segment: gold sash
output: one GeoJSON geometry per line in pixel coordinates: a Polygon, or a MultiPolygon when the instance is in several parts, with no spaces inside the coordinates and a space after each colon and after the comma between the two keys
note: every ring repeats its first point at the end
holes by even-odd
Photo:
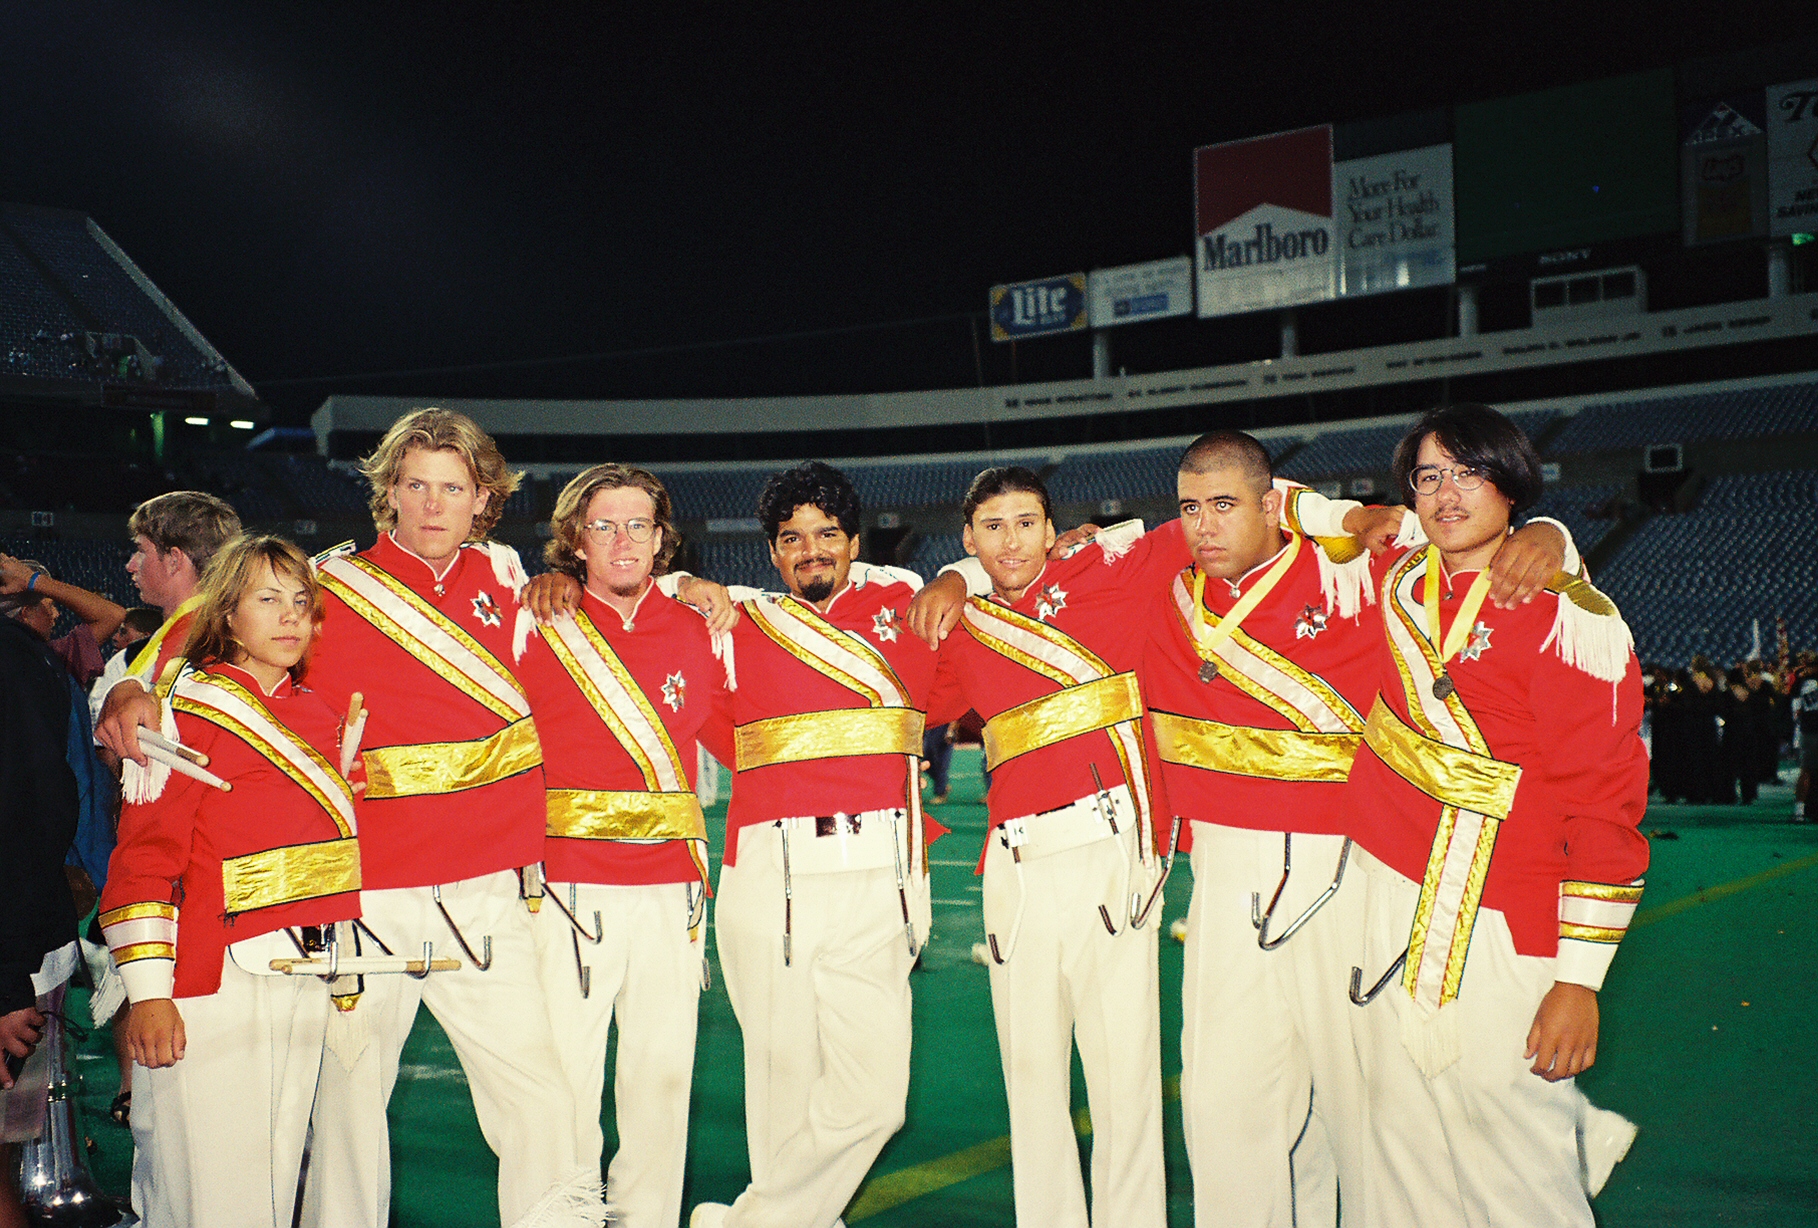
{"type": "Polygon", "coordinates": [[[362,884],[358,840],[351,837],[327,841],[277,848],[224,860],[221,864],[226,912],[233,914],[359,890],[362,884]]]}
{"type": "Polygon", "coordinates": [[[520,774],[541,764],[542,758],[533,718],[524,717],[492,735],[471,741],[407,744],[370,748],[363,752],[368,778],[367,799],[446,794],[475,788],[520,774]]]}
{"type": "Polygon", "coordinates": [[[694,793],[550,789],[547,794],[547,835],[554,837],[581,839],[639,840],[706,839],[704,820],[698,797],[694,793]]]}
{"type": "Polygon", "coordinates": [[[1392,771],[1419,790],[1443,804],[1483,814],[1498,820],[1508,817],[1522,769],[1518,766],[1477,754],[1424,737],[1401,720],[1379,695],[1372,709],[1364,732],[1364,740],[1392,771]]]}
{"type": "Polygon", "coordinates": [[[862,709],[846,708],[801,713],[750,722],[735,729],[737,771],[777,764],[849,756],[884,754],[920,756],[925,715],[914,708],[879,707],[862,709]]]}
{"type": "Polygon", "coordinates": [[[987,770],[995,770],[1007,760],[1067,739],[1142,718],[1143,702],[1135,673],[1127,672],[1096,679],[1044,695],[1003,711],[986,723],[983,734],[987,770]]]}
{"type": "Polygon", "coordinates": [[[1238,726],[1161,711],[1152,711],[1160,758],[1166,763],[1263,779],[1336,783],[1346,781],[1362,737],[1355,734],[1322,733],[1238,726]]]}

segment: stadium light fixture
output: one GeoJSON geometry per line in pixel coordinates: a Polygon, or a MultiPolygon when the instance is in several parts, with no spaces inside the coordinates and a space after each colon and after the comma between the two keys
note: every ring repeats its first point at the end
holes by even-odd
{"type": "Polygon", "coordinates": [[[184,420],[187,425],[198,426],[208,426],[210,423],[210,418],[202,416],[188,416],[184,420]]]}
{"type": "Polygon", "coordinates": [[[255,428],[255,423],[250,420],[231,420],[229,426],[235,429],[251,430],[255,428]]]}

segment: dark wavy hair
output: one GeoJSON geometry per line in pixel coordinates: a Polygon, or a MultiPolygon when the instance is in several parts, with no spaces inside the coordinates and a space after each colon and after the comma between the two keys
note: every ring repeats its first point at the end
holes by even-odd
{"type": "Polygon", "coordinates": [[[770,476],[758,498],[758,515],[768,539],[775,543],[782,524],[793,516],[797,508],[806,505],[814,506],[838,523],[842,531],[850,537],[859,535],[862,505],[853,483],[842,472],[819,461],[810,461],[770,476]]]}
{"type": "Polygon", "coordinates": [[[1526,511],[1539,499],[1544,487],[1539,458],[1527,436],[1508,418],[1491,407],[1478,403],[1460,403],[1430,410],[1400,441],[1393,456],[1393,481],[1404,503],[1412,506],[1414,495],[1410,482],[1422,441],[1429,435],[1436,436],[1438,444],[1463,465],[1483,471],[1500,492],[1512,502],[1512,515],[1526,511]]]}
{"type": "Polygon", "coordinates": [[[1039,497],[1045,519],[1052,519],[1049,493],[1039,475],[1024,466],[1004,466],[982,470],[972,481],[963,502],[962,509],[964,521],[969,525],[980,504],[1006,493],[1027,492],[1039,497]]]}

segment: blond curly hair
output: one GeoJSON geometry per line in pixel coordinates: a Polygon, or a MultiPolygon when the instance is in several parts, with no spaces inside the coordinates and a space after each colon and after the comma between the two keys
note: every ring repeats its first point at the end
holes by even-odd
{"type": "Polygon", "coordinates": [[[510,470],[495,441],[470,418],[462,414],[433,407],[412,412],[394,422],[371,455],[363,459],[360,467],[371,488],[370,507],[376,528],[382,533],[395,529],[397,518],[387,499],[399,479],[406,454],[413,449],[456,452],[463,458],[477,489],[489,492],[485,504],[475,515],[469,540],[484,540],[501,519],[507,501],[518,488],[524,474],[510,470]]]}

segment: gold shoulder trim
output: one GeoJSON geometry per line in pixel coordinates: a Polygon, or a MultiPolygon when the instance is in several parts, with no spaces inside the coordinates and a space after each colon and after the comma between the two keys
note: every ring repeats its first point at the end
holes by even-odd
{"type": "Polygon", "coordinates": [[[1546,591],[1554,593],[1590,614],[1603,617],[1620,617],[1617,606],[1610,598],[1587,581],[1560,570],[1556,572],[1552,580],[1546,587],[1546,591]]]}

